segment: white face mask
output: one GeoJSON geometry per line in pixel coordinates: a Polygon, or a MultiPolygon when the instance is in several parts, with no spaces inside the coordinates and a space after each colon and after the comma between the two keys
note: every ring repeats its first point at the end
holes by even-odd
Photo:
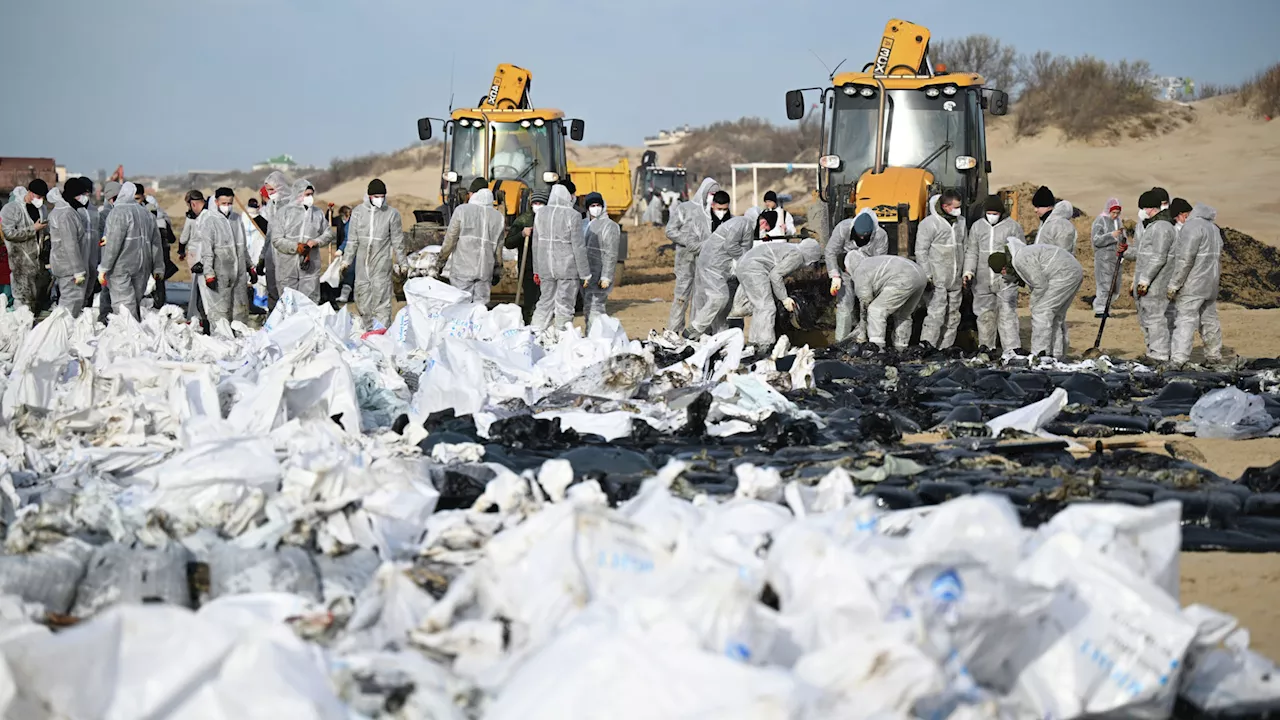
{"type": "Polygon", "coordinates": [[[959,217],[961,213],[961,209],[957,207],[946,212],[951,216],[954,217],[959,217]]]}
{"type": "Polygon", "coordinates": [[[44,203],[44,198],[37,197],[32,200],[31,205],[38,209],[42,207],[44,203]]]}
{"type": "Polygon", "coordinates": [[[231,209],[231,205],[218,205],[219,211],[225,216],[229,216],[231,209]]]}
{"type": "Polygon", "coordinates": [[[251,217],[258,217],[260,211],[256,208],[249,207],[251,208],[247,208],[247,214],[251,217]]]}
{"type": "Polygon", "coordinates": [[[1166,203],[1162,203],[1160,207],[1160,210],[1164,210],[1168,208],[1170,204],[1166,203]]]}
{"type": "Polygon", "coordinates": [[[89,200],[89,195],[85,194],[81,194],[83,195],[76,196],[76,201],[83,206],[88,204],[89,200]]]}
{"type": "Polygon", "coordinates": [[[985,215],[987,220],[990,225],[995,226],[999,222],[1001,215],[989,213],[985,215]]]}
{"type": "Polygon", "coordinates": [[[381,208],[384,202],[384,198],[378,197],[371,197],[370,200],[372,205],[376,208],[381,208]]]}
{"type": "Polygon", "coordinates": [[[604,207],[599,205],[592,205],[588,210],[589,215],[593,218],[597,218],[601,216],[604,211],[604,207]]]}
{"type": "Polygon", "coordinates": [[[312,207],[314,203],[314,196],[304,196],[302,200],[303,206],[308,207],[312,207]]]}
{"type": "Polygon", "coordinates": [[[722,219],[726,216],[727,212],[726,210],[715,210],[714,213],[717,219],[722,219]]]}
{"type": "Polygon", "coordinates": [[[531,207],[534,214],[536,215],[543,209],[544,205],[540,204],[532,204],[531,207]]]}
{"type": "Polygon", "coordinates": [[[275,201],[278,197],[278,193],[276,192],[270,192],[269,191],[268,196],[269,201],[275,201]]]}

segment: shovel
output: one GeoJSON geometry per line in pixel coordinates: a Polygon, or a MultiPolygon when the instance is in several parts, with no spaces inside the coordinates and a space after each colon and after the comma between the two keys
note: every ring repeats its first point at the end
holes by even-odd
{"type": "Polygon", "coordinates": [[[1095,359],[1101,356],[1100,344],[1113,300],[1116,296],[1116,288],[1120,278],[1122,266],[1123,251],[1117,249],[1117,263],[1113,275],[1103,314],[1095,341],[1092,347],[1086,350],[1083,355],[1084,359],[1095,359]]]}

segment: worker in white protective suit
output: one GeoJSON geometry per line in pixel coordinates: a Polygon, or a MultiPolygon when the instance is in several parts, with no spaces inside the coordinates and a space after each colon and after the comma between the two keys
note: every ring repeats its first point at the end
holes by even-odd
{"type": "Polygon", "coordinates": [[[641,219],[642,223],[647,226],[661,226],[663,223],[663,214],[664,206],[662,194],[651,191],[649,198],[641,219]]]}
{"type": "Polygon", "coordinates": [[[779,301],[787,312],[795,312],[796,301],[787,295],[785,280],[788,275],[808,265],[813,265],[823,261],[822,247],[816,240],[809,238],[798,244],[779,242],[764,243],[753,248],[742,256],[737,263],[736,276],[752,306],[752,316],[748,339],[758,350],[771,348],[776,340],[775,329],[776,306],[779,301]]]}
{"type": "Polygon", "coordinates": [[[248,319],[248,297],[246,292],[250,263],[240,215],[233,208],[235,197],[231,188],[221,187],[214,192],[214,209],[203,211],[196,220],[193,235],[200,254],[198,263],[202,269],[202,275],[192,277],[193,285],[203,285],[204,310],[212,334],[220,321],[246,323],[248,319]]]}
{"type": "Polygon", "coordinates": [[[83,230],[80,242],[81,252],[84,259],[83,267],[89,275],[80,290],[83,301],[82,308],[91,308],[96,280],[92,275],[92,269],[97,267],[100,258],[101,246],[101,222],[98,209],[92,202],[93,182],[87,177],[74,178],[76,182],[75,196],[67,196],[68,201],[77,211],[82,223],[83,230]]]}
{"type": "MultiPolygon", "coordinates": [[[[342,267],[355,267],[355,300],[361,315],[371,327],[374,320],[386,328],[391,325],[393,292],[392,281],[394,273],[404,261],[404,230],[400,212],[386,204],[387,187],[379,178],[368,183],[366,200],[353,210],[347,229],[346,250],[341,257],[342,267]]],[[[484,300],[476,300],[473,294],[473,302],[487,302],[489,285],[487,280],[482,283],[484,300]]],[[[454,214],[446,240],[452,235],[458,213],[454,214]]],[[[502,223],[502,216],[490,207],[497,216],[499,230],[502,223]]]]}
{"type": "Polygon", "coordinates": [[[845,219],[834,227],[825,247],[826,265],[831,282],[831,294],[836,297],[836,321],[834,341],[839,342],[854,332],[856,342],[866,341],[866,326],[859,318],[855,323],[855,296],[850,277],[844,269],[845,256],[851,251],[856,250],[866,257],[886,255],[888,251],[888,236],[870,209],[864,209],[854,217],[845,219]]]}
{"type": "Polygon", "coordinates": [[[771,190],[765,193],[763,201],[763,211],[774,211],[777,215],[778,219],[773,228],[768,234],[771,238],[790,237],[796,236],[796,229],[793,217],[787,210],[780,205],[776,192],[771,190]]]}
{"type": "Polygon", "coordinates": [[[912,328],[912,315],[924,297],[927,285],[927,275],[917,263],[899,256],[888,255],[866,256],[856,248],[846,254],[844,265],[860,304],[862,320],[866,327],[869,341],[883,348],[886,344],[889,319],[894,321],[893,347],[900,350],[909,344],[912,328]]]}
{"type": "Polygon", "coordinates": [[[1134,291],[1138,308],[1138,315],[1145,339],[1148,360],[1161,363],[1170,361],[1171,332],[1174,318],[1174,309],[1167,296],[1172,267],[1168,257],[1176,241],[1177,234],[1169,208],[1162,208],[1162,200],[1155,191],[1148,191],[1139,197],[1139,218],[1143,228],[1137,254],[1134,291]]]}
{"type": "Polygon", "coordinates": [[[1008,215],[1003,201],[997,195],[987,197],[982,218],[976,220],[970,230],[966,246],[965,275],[972,277],[971,288],[973,294],[972,309],[977,321],[979,346],[994,349],[998,343],[1005,352],[1018,349],[1020,345],[1019,322],[1017,314],[1018,289],[1016,283],[1006,282],[1004,277],[990,268],[988,259],[993,252],[1006,252],[1010,238],[1025,245],[1025,237],[1021,225],[1008,215]]]}
{"type": "Polygon", "coordinates": [[[98,269],[99,283],[108,287],[114,312],[128,312],[139,320],[141,303],[146,294],[149,280],[159,281],[159,275],[148,275],[150,269],[163,269],[159,229],[154,216],[138,201],[137,186],[127,181],[122,186],[107,222],[105,240],[98,269]]]}
{"type": "Polygon", "coordinates": [[[1122,255],[1127,248],[1125,234],[1120,216],[1122,208],[1118,199],[1112,198],[1106,202],[1102,213],[1095,218],[1091,228],[1091,241],[1094,248],[1095,282],[1096,295],[1092,305],[1096,318],[1102,318],[1107,310],[1109,299],[1112,304],[1119,295],[1119,278],[1116,274],[1122,255]],[[1113,286],[1113,276],[1116,281],[1113,286]]]}
{"type": "Polygon", "coordinates": [[[715,334],[724,330],[739,284],[735,271],[737,262],[752,249],[756,238],[772,229],[778,217],[775,213],[768,211],[760,214],[754,227],[746,217],[732,218],[719,226],[703,246],[699,254],[696,266],[698,286],[701,295],[697,313],[683,333],[687,339],[694,339],[705,334],[715,334]]]}
{"type": "Polygon", "coordinates": [[[473,303],[488,304],[495,275],[501,273],[501,258],[504,222],[501,212],[494,207],[494,195],[486,186],[472,193],[469,200],[454,211],[435,267],[442,269],[452,260],[449,270],[449,283],[468,293],[473,303]]]}
{"type": "Polygon", "coordinates": [[[621,241],[621,227],[609,217],[605,201],[600,193],[591,192],[584,200],[588,215],[588,222],[584,234],[584,239],[591,276],[587,285],[583,290],[584,319],[589,330],[592,323],[607,314],[606,303],[614,281],[621,241]]]}
{"type": "Polygon", "coordinates": [[[1057,358],[1064,358],[1068,351],[1067,312],[1083,280],[1083,268],[1070,252],[1054,245],[1039,243],[1027,246],[1011,240],[1007,252],[992,253],[988,259],[989,267],[1003,275],[1005,279],[1026,284],[1031,290],[1031,322],[1032,328],[1031,351],[1034,356],[1045,353],[1057,358]]]}
{"type": "Polygon", "coordinates": [[[675,289],[667,329],[674,333],[681,333],[686,325],[686,314],[693,311],[689,307],[693,295],[696,259],[701,245],[712,233],[712,202],[716,193],[721,191],[720,186],[714,179],[707,177],[702,182],[691,200],[679,204],[672,209],[665,231],[666,237],[675,244],[675,289]]]}
{"type": "Polygon", "coordinates": [[[539,333],[553,326],[558,331],[573,319],[578,291],[589,283],[591,276],[580,214],[573,206],[574,200],[568,189],[560,183],[552,188],[548,203],[534,218],[534,280],[540,289],[540,296],[534,312],[532,325],[539,333]]]}
{"type": "Polygon", "coordinates": [[[50,241],[50,271],[59,293],[58,306],[64,308],[74,317],[78,317],[84,305],[84,288],[87,278],[81,242],[84,232],[83,221],[75,208],[63,196],[63,191],[74,193],[78,184],[73,178],[64,183],[64,191],[55,187],[47,192],[46,200],[52,207],[48,216],[48,225],[50,241]]]}
{"type": "Polygon", "coordinates": [[[1076,250],[1077,232],[1071,220],[1074,214],[1074,209],[1069,202],[1057,199],[1049,188],[1041,186],[1033,196],[1032,204],[1041,223],[1035,239],[1036,244],[1050,244],[1061,248],[1074,255],[1076,250]]]}
{"type": "Polygon", "coordinates": [[[269,234],[275,254],[274,258],[277,283],[281,292],[288,288],[299,292],[315,303],[320,303],[321,248],[332,244],[336,239],[336,230],[320,210],[314,207],[314,188],[307,179],[299,179],[293,184],[286,203],[279,207],[269,225],[269,234]]]}
{"type": "Polygon", "coordinates": [[[270,173],[264,181],[263,187],[266,191],[259,214],[268,224],[268,236],[262,264],[268,296],[268,308],[273,310],[280,296],[280,286],[277,279],[275,266],[276,254],[270,242],[270,232],[281,209],[286,206],[292,194],[293,181],[282,172],[277,170],[270,173]]]}
{"type": "MultiPolygon", "coordinates": [[[[1209,363],[1220,363],[1222,359],[1222,331],[1216,303],[1220,285],[1222,238],[1221,231],[1215,223],[1216,210],[1204,204],[1197,204],[1186,216],[1174,250],[1167,297],[1175,305],[1175,316],[1171,344],[1171,363],[1180,364],[1189,362],[1195,333],[1199,331],[1205,350],[1205,360],[1209,363]]],[[[1174,199],[1170,206],[1171,210],[1180,209],[1179,199],[1174,199]]]]}
{"type": "Polygon", "coordinates": [[[954,345],[959,325],[963,285],[972,278],[964,272],[966,238],[965,221],[961,214],[961,200],[959,194],[951,189],[929,200],[930,214],[920,222],[917,230],[916,259],[924,270],[932,286],[922,333],[921,340],[936,348],[947,348],[954,345]]]}

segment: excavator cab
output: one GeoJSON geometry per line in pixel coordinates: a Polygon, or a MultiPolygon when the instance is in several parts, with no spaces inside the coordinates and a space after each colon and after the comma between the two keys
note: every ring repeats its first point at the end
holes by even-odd
{"type": "Polygon", "coordinates": [[[444,135],[441,181],[441,201],[448,216],[477,178],[482,178],[492,190],[504,214],[511,217],[527,211],[532,193],[541,190],[549,193],[550,186],[569,176],[564,138],[580,141],[585,134],[582,120],[566,120],[562,112],[550,109],[534,109],[530,102],[531,73],[514,65],[504,64],[499,66],[487,95],[480,99],[478,107],[454,110],[449,119],[423,118],[418,121],[419,138],[425,141],[432,137],[432,120],[442,123],[444,135]]]}
{"type": "MultiPolygon", "coordinates": [[[[914,256],[915,225],[926,216],[928,197],[950,188],[960,192],[967,215],[987,197],[991,164],[986,154],[985,114],[1004,115],[1009,103],[1005,92],[984,87],[984,78],[973,73],[948,73],[944,67],[932,67],[928,56],[929,30],[897,19],[888,22],[876,59],[860,71],[833,75],[831,87],[808,89],[821,91],[822,119],[819,183],[819,196],[826,206],[829,228],[864,209],[871,209],[890,236],[890,252],[914,256]]],[[[789,119],[802,119],[806,109],[802,89],[787,92],[786,104],[789,119]]]]}

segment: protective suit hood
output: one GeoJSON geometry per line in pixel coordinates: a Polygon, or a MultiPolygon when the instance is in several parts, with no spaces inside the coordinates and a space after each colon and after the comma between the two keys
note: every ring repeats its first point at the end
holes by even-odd
{"type": "Polygon", "coordinates": [[[492,206],[494,202],[494,198],[492,190],[486,188],[477,191],[470,196],[469,203],[484,206],[492,206]]]}
{"type": "Polygon", "coordinates": [[[799,244],[798,248],[804,258],[806,264],[813,264],[822,260],[823,255],[821,246],[819,242],[812,238],[807,238],[799,244]]]}
{"type": "Polygon", "coordinates": [[[55,208],[71,207],[70,206],[69,202],[62,196],[60,188],[51,188],[46,196],[46,200],[55,208]]]}
{"type": "Polygon", "coordinates": [[[940,194],[935,194],[928,199],[929,214],[944,218],[938,207],[940,200],[940,194]]]}
{"type": "Polygon", "coordinates": [[[1052,219],[1060,219],[1070,221],[1072,217],[1074,210],[1071,204],[1065,200],[1059,200],[1051,211],[1046,217],[1045,221],[1052,219]]]}
{"type": "Polygon", "coordinates": [[[25,196],[28,191],[24,186],[16,186],[11,192],[9,198],[9,202],[25,203],[25,196]]]}
{"type": "Polygon", "coordinates": [[[573,199],[566,187],[562,185],[554,185],[551,191],[547,205],[551,206],[564,207],[572,207],[573,203],[573,199]]]}
{"type": "Polygon", "coordinates": [[[721,186],[712,178],[708,177],[703,179],[692,200],[700,206],[705,207],[708,203],[708,198],[716,192],[721,191],[721,186]]]}
{"type": "Polygon", "coordinates": [[[135,196],[137,188],[135,184],[131,182],[125,182],[121,187],[117,196],[116,204],[117,206],[137,204],[135,196]]]}
{"type": "Polygon", "coordinates": [[[1103,209],[1098,217],[1103,218],[1110,218],[1110,208],[1117,207],[1121,205],[1120,201],[1116,198],[1109,198],[1105,204],[1103,209]]]}
{"type": "Polygon", "coordinates": [[[1216,209],[1203,203],[1197,203],[1189,215],[1189,219],[1200,219],[1215,223],[1216,217],[1216,209]]]}
{"type": "MultiPolygon", "coordinates": [[[[302,178],[294,182],[288,193],[287,204],[301,205],[304,191],[312,185],[307,179],[302,178]]],[[[281,190],[281,197],[276,201],[281,203],[281,199],[285,197],[285,193],[281,190]]]]}

